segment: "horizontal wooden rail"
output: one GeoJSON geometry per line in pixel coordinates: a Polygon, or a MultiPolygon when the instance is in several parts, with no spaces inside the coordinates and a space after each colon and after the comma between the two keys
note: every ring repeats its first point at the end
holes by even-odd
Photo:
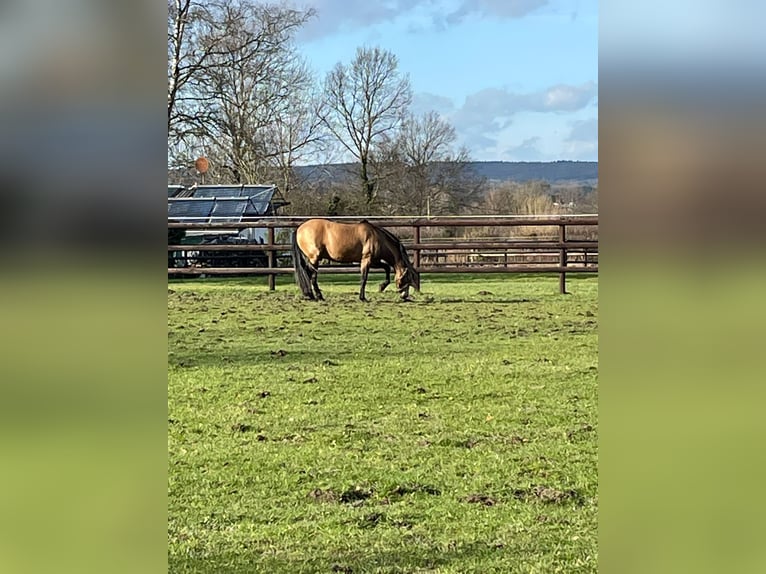
{"type": "MultiPolygon", "coordinates": [[[[408,217],[402,218],[380,217],[366,217],[367,220],[383,227],[502,227],[515,226],[598,225],[598,215],[572,215],[570,216],[543,216],[535,217],[521,216],[517,217],[513,216],[501,217],[494,216],[446,217],[408,217]]],[[[168,228],[205,229],[285,228],[297,227],[309,218],[304,217],[273,217],[249,220],[236,223],[220,221],[216,222],[179,222],[168,220],[168,228]]],[[[360,217],[332,217],[336,221],[360,222],[360,217]]]]}
{"type": "Polygon", "coordinates": [[[251,244],[195,244],[173,245],[168,245],[168,251],[282,251],[287,252],[291,250],[291,245],[276,244],[274,245],[249,243],[251,244]]]}
{"type": "MultiPolygon", "coordinates": [[[[518,241],[485,243],[481,242],[429,243],[410,243],[402,241],[403,245],[408,249],[424,250],[428,249],[474,251],[498,249],[539,250],[565,248],[570,250],[581,249],[593,249],[598,247],[598,241],[568,241],[564,242],[550,241],[518,241]]],[[[168,251],[290,251],[292,247],[290,244],[278,244],[274,245],[251,243],[249,244],[196,244],[168,245],[168,251]]]]}
{"type": "MultiPolygon", "coordinates": [[[[594,273],[598,271],[598,266],[579,267],[571,266],[562,267],[558,266],[512,266],[506,267],[502,265],[468,266],[466,265],[423,266],[417,270],[422,273],[505,273],[509,274],[522,273],[594,273]]],[[[291,275],[295,271],[290,267],[273,267],[212,268],[204,267],[185,267],[181,268],[168,268],[168,274],[201,275],[199,274],[212,275],[242,274],[255,275],[291,275]]],[[[319,268],[319,274],[338,274],[359,273],[359,267],[324,266],[319,268]]],[[[370,269],[371,274],[384,272],[376,269],[370,269]]]]}
{"type": "MultiPolygon", "coordinates": [[[[422,273],[558,273],[560,293],[566,293],[566,274],[598,273],[598,239],[567,238],[567,228],[578,228],[578,236],[582,229],[594,228],[597,235],[598,215],[547,215],[543,216],[457,216],[423,217],[368,217],[364,219],[383,227],[404,228],[405,232],[397,232],[412,257],[415,268],[422,273]],[[521,226],[546,229],[542,237],[493,237],[491,233],[484,232],[485,237],[473,238],[461,237],[451,240],[443,237],[423,238],[422,228],[508,228],[521,226]]],[[[204,222],[168,221],[168,228],[215,232],[228,231],[234,234],[245,229],[258,228],[267,230],[266,243],[168,244],[169,264],[180,260],[186,267],[168,267],[168,275],[266,275],[269,279],[269,289],[275,289],[275,276],[293,274],[293,267],[277,267],[278,263],[291,256],[292,244],[276,243],[276,229],[289,230],[296,228],[310,217],[263,217],[235,223],[224,221],[204,222]],[[245,253],[261,253],[265,267],[223,267],[237,261],[252,265],[245,253]],[[206,260],[217,267],[197,266],[206,260]]],[[[359,273],[358,266],[322,265],[319,273],[359,273]]],[[[337,221],[359,222],[360,217],[332,217],[337,221]]]]}

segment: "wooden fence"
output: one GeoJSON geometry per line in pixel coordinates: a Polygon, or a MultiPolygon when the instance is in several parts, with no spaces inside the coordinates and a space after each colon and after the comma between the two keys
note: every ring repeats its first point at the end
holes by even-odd
{"type": "MultiPolygon", "coordinates": [[[[369,221],[393,230],[402,240],[412,258],[414,266],[422,273],[559,273],[559,292],[566,293],[567,273],[594,273],[598,271],[598,215],[568,215],[564,216],[526,216],[384,217],[366,217],[369,221]]],[[[246,228],[258,228],[266,230],[265,243],[231,244],[170,244],[168,275],[267,275],[270,290],[276,287],[276,275],[293,273],[290,254],[292,233],[308,217],[271,217],[234,223],[222,221],[210,223],[168,222],[168,229],[185,229],[189,233],[236,233],[246,228]],[[220,260],[213,266],[206,265],[206,259],[220,255],[223,262],[228,257],[242,257],[244,253],[261,256],[261,265],[248,267],[222,266],[220,260]]],[[[320,273],[358,273],[358,266],[334,265],[320,266],[320,273]]],[[[336,217],[337,221],[358,221],[359,217],[336,217]]]]}

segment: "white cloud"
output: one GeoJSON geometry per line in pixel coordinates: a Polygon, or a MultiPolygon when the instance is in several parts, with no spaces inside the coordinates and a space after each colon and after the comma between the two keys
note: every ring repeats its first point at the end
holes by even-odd
{"type": "Polygon", "coordinates": [[[590,118],[592,119],[576,121],[571,124],[571,132],[566,141],[592,142],[598,140],[598,118],[590,118]]]}
{"type": "Polygon", "coordinates": [[[510,116],[522,112],[572,112],[583,108],[589,104],[597,94],[597,84],[591,81],[578,86],[560,84],[538,92],[524,93],[515,93],[504,89],[492,88],[485,89],[468,96],[462,110],[466,115],[475,115],[501,117],[510,116]]]}
{"type": "Polygon", "coordinates": [[[482,132],[497,132],[510,126],[510,118],[516,114],[525,112],[558,113],[572,112],[585,108],[593,99],[597,92],[597,85],[593,82],[588,82],[579,86],[557,85],[542,91],[529,93],[516,93],[496,88],[486,88],[467,97],[463,106],[454,113],[451,118],[457,129],[482,132]]]}
{"type": "Polygon", "coordinates": [[[543,93],[540,98],[543,109],[553,111],[571,111],[580,109],[586,105],[596,94],[596,85],[593,81],[579,86],[558,85],[550,88],[543,93]]]}
{"type": "Polygon", "coordinates": [[[402,14],[412,11],[420,4],[424,3],[429,4],[429,0],[390,0],[386,2],[350,2],[346,0],[308,0],[299,5],[306,8],[314,8],[318,16],[305,25],[299,35],[302,40],[309,41],[347,29],[351,30],[374,25],[380,23],[392,21],[402,14]]]}
{"type": "Polygon", "coordinates": [[[567,159],[593,161],[597,159],[598,153],[598,142],[596,141],[591,142],[573,141],[568,141],[563,144],[561,156],[567,159]]]}
{"type": "Polygon", "coordinates": [[[503,155],[505,160],[516,161],[540,161],[545,159],[544,155],[537,146],[541,143],[541,138],[537,137],[526,138],[520,145],[512,146],[505,149],[503,155]]]}
{"type": "Polygon", "coordinates": [[[549,3],[548,0],[463,0],[457,10],[447,15],[445,20],[449,24],[456,24],[461,22],[468,17],[475,15],[481,17],[494,17],[504,19],[512,19],[521,18],[539,8],[549,3]]]}
{"type": "MultiPolygon", "coordinates": [[[[540,137],[528,137],[518,145],[506,147],[505,143],[513,133],[514,118],[518,115],[534,113],[547,115],[551,117],[563,116],[588,108],[595,100],[597,93],[597,84],[591,81],[580,85],[557,85],[535,92],[512,92],[506,89],[494,88],[483,89],[467,97],[463,105],[444,115],[454,126],[462,144],[466,145],[477,156],[497,155],[500,150],[504,156],[518,160],[544,159],[553,152],[549,148],[545,154],[540,149],[543,143],[540,137]]],[[[597,119],[571,122],[569,134],[562,143],[561,157],[573,159],[592,158],[597,150],[597,119]]]]}
{"type": "Polygon", "coordinates": [[[569,158],[574,159],[592,159],[598,156],[598,118],[591,118],[591,119],[575,121],[571,124],[571,129],[569,135],[564,139],[562,152],[569,158]]]}
{"type": "MultiPolygon", "coordinates": [[[[460,0],[455,8],[455,2],[446,2],[442,0],[390,0],[384,1],[316,0],[305,0],[293,3],[300,8],[314,8],[318,15],[300,31],[299,36],[302,41],[310,41],[342,31],[356,30],[382,23],[391,22],[403,16],[424,17],[432,22],[434,29],[443,29],[447,26],[459,24],[469,17],[509,19],[521,18],[543,6],[548,4],[550,0],[460,0]]],[[[420,25],[413,23],[407,28],[413,32],[423,29],[420,25]]]]}
{"type": "Polygon", "coordinates": [[[453,112],[455,107],[452,99],[450,98],[430,93],[421,92],[414,95],[411,105],[411,111],[416,115],[421,115],[433,111],[445,116],[453,112]]]}

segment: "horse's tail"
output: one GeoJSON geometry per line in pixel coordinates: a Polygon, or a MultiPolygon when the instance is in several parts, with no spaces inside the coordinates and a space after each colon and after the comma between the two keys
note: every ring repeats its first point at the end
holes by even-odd
{"type": "Polygon", "coordinates": [[[314,298],[309,272],[308,261],[305,255],[301,250],[297,242],[297,230],[293,233],[292,246],[292,254],[295,280],[305,297],[312,299],[314,298]]]}

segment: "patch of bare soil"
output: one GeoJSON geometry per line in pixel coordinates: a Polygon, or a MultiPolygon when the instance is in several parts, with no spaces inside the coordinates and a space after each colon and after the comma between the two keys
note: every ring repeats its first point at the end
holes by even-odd
{"type": "Polygon", "coordinates": [[[463,499],[465,502],[479,504],[486,506],[494,506],[497,502],[497,500],[487,495],[478,493],[475,493],[468,496],[463,499]]]}

